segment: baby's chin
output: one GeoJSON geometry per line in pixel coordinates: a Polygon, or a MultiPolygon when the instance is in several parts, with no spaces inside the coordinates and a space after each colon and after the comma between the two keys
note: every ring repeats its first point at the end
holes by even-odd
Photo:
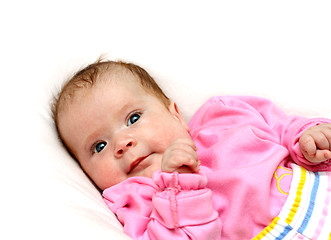
{"type": "Polygon", "coordinates": [[[154,173],[159,170],[161,169],[161,164],[160,166],[152,165],[154,166],[150,166],[146,168],[142,171],[141,170],[141,174],[136,175],[138,176],[147,177],[149,178],[152,178],[154,173]]]}

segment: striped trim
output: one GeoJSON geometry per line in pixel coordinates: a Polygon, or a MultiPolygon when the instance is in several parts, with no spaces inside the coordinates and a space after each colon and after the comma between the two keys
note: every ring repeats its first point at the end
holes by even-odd
{"type": "MultiPolygon", "coordinates": [[[[320,220],[318,224],[318,226],[315,232],[313,239],[318,239],[321,233],[323,226],[324,226],[328,215],[331,214],[331,210],[327,209],[329,208],[327,207],[331,205],[331,184],[329,184],[328,187],[326,196],[324,202],[325,203],[324,206],[322,213],[323,215],[320,220]]],[[[327,173],[329,181],[330,183],[331,176],[331,172],[327,172],[326,175],[327,173]]],[[[329,240],[331,240],[331,233],[330,231],[329,240]]],[[[331,226],[330,227],[331,229],[331,226]]]]}
{"type": "Polygon", "coordinates": [[[318,172],[314,173],[292,163],[293,173],[293,178],[289,195],[279,215],[263,230],[252,240],[272,240],[303,239],[312,239],[331,240],[331,172],[318,172]]]}
{"type": "Polygon", "coordinates": [[[303,232],[306,228],[311,217],[315,204],[316,196],[319,184],[319,182],[320,178],[318,173],[319,172],[315,173],[315,179],[313,189],[311,193],[308,210],[307,211],[304,219],[299,229],[298,228],[298,232],[302,234],[303,232]]]}
{"type": "Polygon", "coordinates": [[[297,187],[296,196],[294,203],[292,206],[291,210],[288,216],[285,221],[286,223],[290,225],[293,220],[294,217],[300,205],[302,193],[303,188],[306,181],[306,177],[307,173],[304,168],[301,168],[301,174],[300,181],[297,187]]]}
{"type": "Polygon", "coordinates": [[[270,224],[255,237],[252,239],[256,240],[260,240],[273,230],[277,224],[277,223],[279,219],[279,217],[278,217],[274,218],[274,219],[271,224],[270,224]]]}

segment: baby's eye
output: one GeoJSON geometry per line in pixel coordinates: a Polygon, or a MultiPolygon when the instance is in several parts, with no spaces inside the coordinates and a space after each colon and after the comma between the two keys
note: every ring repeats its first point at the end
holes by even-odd
{"type": "Polygon", "coordinates": [[[98,153],[100,152],[106,147],[107,143],[105,142],[98,142],[94,147],[92,150],[93,150],[93,153],[98,153]]]}
{"type": "Polygon", "coordinates": [[[141,115],[140,113],[135,113],[131,115],[128,120],[127,125],[129,126],[133,124],[138,121],[141,115]]]}

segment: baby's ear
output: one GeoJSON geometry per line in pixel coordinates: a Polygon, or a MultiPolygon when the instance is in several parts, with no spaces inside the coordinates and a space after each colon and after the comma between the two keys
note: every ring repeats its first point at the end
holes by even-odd
{"type": "Polygon", "coordinates": [[[178,108],[177,104],[174,101],[170,101],[172,102],[170,103],[168,108],[170,112],[176,120],[177,119],[182,124],[185,129],[189,132],[189,128],[181,113],[178,108]]]}

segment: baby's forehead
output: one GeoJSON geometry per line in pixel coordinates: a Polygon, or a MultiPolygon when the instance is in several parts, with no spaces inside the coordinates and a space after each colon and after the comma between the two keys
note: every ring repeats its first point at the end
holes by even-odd
{"type": "Polygon", "coordinates": [[[80,88],[79,87],[73,95],[78,95],[76,96],[80,97],[84,96],[95,89],[101,87],[101,88],[105,86],[105,85],[112,86],[112,88],[117,88],[115,87],[122,86],[131,85],[133,84],[139,87],[143,88],[143,87],[140,80],[138,76],[137,76],[129,70],[121,66],[117,66],[110,71],[110,70],[106,71],[102,71],[95,79],[92,84],[89,84],[84,87],[80,88]]]}
{"type": "Polygon", "coordinates": [[[74,104],[78,104],[81,102],[89,95],[97,89],[103,88],[107,88],[109,85],[113,89],[118,87],[125,88],[127,87],[132,89],[132,87],[136,88],[138,92],[142,92],[143,89],[143,94],[154,95],[152,91],[147,87],[143,85],[142,80],[137,74],[122,66],[117,66],[117,65],[110,68],[106,67],[101,69],[98,74],[91,77],[91,75],[81,76],[80,79],[75,79],[71,84],[66,90],[67,92],[62,95],[63,99],[60,109],[65,112],[69,110],[74,104]],[[87,81],[83,78],[87,77],[87,81]]]}
{"type": "Polygon", "coordinates": [[[78,88],[72,95],[72,102],[76,102],[81,100],[91,94],[91,93],[100,89],[105,89],[110,88],[108,89],[125,88],[133,88],[141,91],[143,89],[144,93],[148,94],[148,92],[141,83],[138,76],[135,76],[132,72],[123,70],[122,71],[118,71],[104,72],[106,73],[100,75],[93,84],[82,88],[78,88]]]}
{"type": "Polygon", "coordinates": [[[101,83],[110,83],[108,84],[115,83],[120,84],[137,83],[141,84],[139,77],[128,69],[122,66],[116,66],[115,68],[110,71],[105,71],[101,73],[100,74],[97,79],[96,82],[96,84],[101,83]]]}
{"type": "MultiPolygon", "coordinates": [[[[91,86],[84,88],[78,88],[75,92],[73,96],[64,104],[62,109],[59,115],[64,118],[70,117],[74,114],[75,110],[73,109],[80,109],[85,108],[88,104],[93,103],[101,106],[107,102],[117,102],[119,107],[126,102],[118,102],[122,95],[127,97],[124,99],[134,99],[133,103],[138,96],[143,96],[144,100],[146,96],[151,96],[136,78],[131,77],[117,76],[107,75],[109,76],[103,76],[103,79],[100,78],[98,82],[91,86]]],[[[86,113],[85,111],[81,111],[80,114],[85,115],[86,113]]]]}

